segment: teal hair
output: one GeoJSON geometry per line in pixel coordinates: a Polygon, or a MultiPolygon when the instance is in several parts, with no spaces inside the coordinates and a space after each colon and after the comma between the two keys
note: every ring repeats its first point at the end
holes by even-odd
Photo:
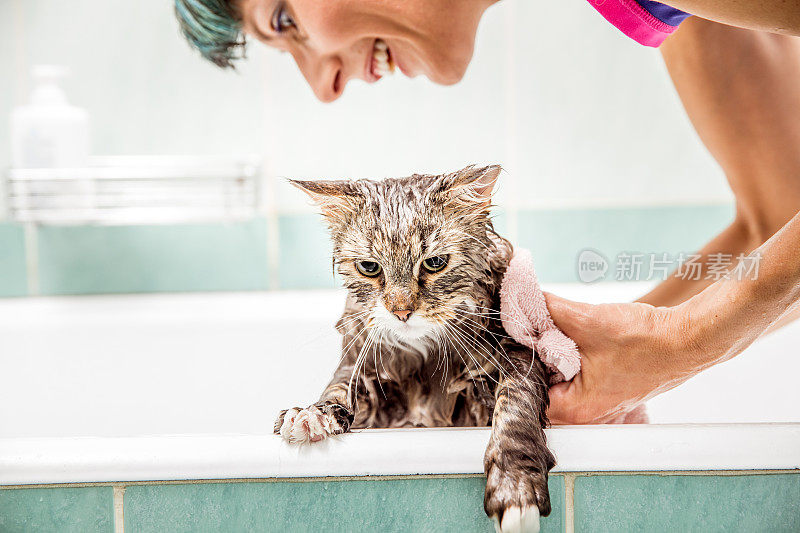
{"type": "Polygon", "coordinates": [[[240,58],[244,57],[245,41],[240,18],[236,11],[231,4],[233,0],[175,0],[175,13],[179,23],[181,31],[192,47],[196,48],[203,56],[221,68],[233,68],[233,61],[240,58]]]}

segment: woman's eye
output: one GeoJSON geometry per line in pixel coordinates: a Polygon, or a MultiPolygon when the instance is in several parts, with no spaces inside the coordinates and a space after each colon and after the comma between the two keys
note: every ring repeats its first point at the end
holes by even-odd
{"type": "Polygon", "coordinates": [[[425,269],[430,272],[436,272],[440,271],[446,267],[448,262],[448,256],[436,256],[425,259],[422,264],[425,269]]]}
{"type": "Polygon", "coordinates": [[[359,272],[363,275],[369,277],[374,277],[378,276],[382,272],[382,268],[379,263],[371,261],[360,261],[356,263],[356,267],[359,272]]]}
{"type": "Polygon", "coordinates": [[[287,10],[284,3],[280,3],[273,14],[271,26],[276,33],[282,33],[295,27],[296,27],[295,22],[287,10]]]}

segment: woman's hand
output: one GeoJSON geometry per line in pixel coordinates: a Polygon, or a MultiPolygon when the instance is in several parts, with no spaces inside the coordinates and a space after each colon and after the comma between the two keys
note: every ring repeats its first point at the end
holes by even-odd
{"type": "Polygon", "coordinates": [[[800,212],[779,231],[734,269],[729,277],[718,280],[693,297],[674,307],[656,307],[642,303],[589,305],[566,300],[546,293],[547,305],[556,325],[577,343],[582,356],[581,371],[571,382],[559,384],[551,388],[549,417],[554,424],[612,422],[648,399],[677,386],[703,370],[738,355],[774,324],[800,308],[800,212]],[[748,275],[738,275],[739,270],[746,262],[755,263],[758,267],[748,275]]]}
{"type": "Polygon", "coordinates": [[[695,336],[684,327],[688,322],[684,308],[655,307],[641,303],[607,304],[593,305],[566,300],[546,293],[548,308],[557,326],[578,344],[581,354],[581,371],[572,381],[558,384],[551,388],[549,418],[555,424],[612,423],[646,400],[678,385],[696,374],[703,368],[704,353],[694,340],[695,336]]]}

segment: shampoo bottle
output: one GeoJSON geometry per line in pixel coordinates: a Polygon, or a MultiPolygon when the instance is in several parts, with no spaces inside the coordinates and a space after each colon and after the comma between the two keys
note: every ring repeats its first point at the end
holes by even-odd
{"type": "Polygon", "coordinates": [[[86,166],[89,153],[89,129],[87,112],[68,103],[66,95],[59,84],[68,71],[65,67],[41,65],[31,69],[34,85],[29,104],[17,107],[11,114],[11,165],[16,168],[47,168],[82,167],[86,166]]]}

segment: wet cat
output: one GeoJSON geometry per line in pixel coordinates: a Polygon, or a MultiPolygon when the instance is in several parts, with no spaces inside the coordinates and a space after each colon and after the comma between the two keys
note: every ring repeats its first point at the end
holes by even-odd
{"type": "Polygon", "coordinates": [[[511,243],[496,233],[489,216],[492,190],[501,170],[499,166],[471,167],[446,175],[421,175],[377,181],[292,181],[317,203],[328,223],[334,245],[333,261],[349,292],[343,314],[336,327],[343,336],[341,363],[318,402],[308,407],[282,410],[273,430],[291,442],[313,442],[357,428],[493,426],[484,462],[487,479],[484,508],[501,530],[538,530],[539,515],[549,515],[548,473],[556,461],[546,446],[547,371],[541,362],[504,332],[499,315],[499,292],[501,280],[513,251],[511,243]]]}

